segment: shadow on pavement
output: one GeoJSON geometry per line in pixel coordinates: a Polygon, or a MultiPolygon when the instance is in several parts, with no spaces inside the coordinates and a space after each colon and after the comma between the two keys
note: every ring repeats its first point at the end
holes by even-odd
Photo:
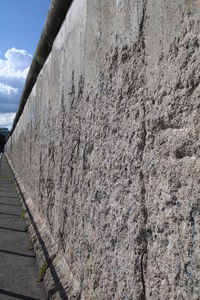
{"type": "Polygon", "coordinates": [[[20,205],[16,204],[9,204],[0,202],[0,205],[11,206],[16,207],[20,207],[20,205]]]}
{"type": "Polygon", "coordinates": [[[27,230],[21,230],[10,228],[0,226],[0,229],[5,230],[12,231],[16,232],[27,233],[27,230]]]}
{"type": "Polygon", "coordinates": [[[12,216],[16,217],[20,217],[20,215],[16,214],[4,213],[0,212],[0,215],[12,216]]]}
{"type": "Polygon", "coordinates": [[[14,255],[25,257],[35,258],[35,255],[31,255],[20,253],[9,251],[5,250],[1,250],[0,248],[0,253],[2,253],[14,255]]]}
{"type": "MultiPolygon", "coordinates": [[[[55,286],[55,287],[48,291],[48,299],[52,296],[58,292],[61,300],[67,300],[69,299],[67,294],[60,280],[54,267],[52,262],[52,258],[49,255],[48,251],[42,238],[39,231],[37,226],[26,202],[23,194],[17,181],[13,172],[12,168],[11,168],[15,182],[18,188],[19,192],[24,204],[26,210],[29,216],[29,218],[31,222],[35,232],[38,240],[41,246],[45,259],[48,263],[49,267],[55,286]]],[[[22,299],[32,299],[30,298],[19,298],[22,299]]]]}
{"type": "Polygon", "coordinates": [[[10,296],[17,299],[28,300],[40,300],[36,298],[29,297],[22,295],[12,292],[2,289],[0,289],[0,294],[10,296]]]}

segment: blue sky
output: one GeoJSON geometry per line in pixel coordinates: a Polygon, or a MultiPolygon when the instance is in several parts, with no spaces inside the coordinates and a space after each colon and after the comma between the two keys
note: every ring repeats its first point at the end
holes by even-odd
{"type": "Polygon", "coordinates": [[[41,34],[50,5],[51,0],[1,0],[0,3],[0,127],[6,127],[11,128],[13,119],[17,110],[26,77],[35,51],[41,34]]]}

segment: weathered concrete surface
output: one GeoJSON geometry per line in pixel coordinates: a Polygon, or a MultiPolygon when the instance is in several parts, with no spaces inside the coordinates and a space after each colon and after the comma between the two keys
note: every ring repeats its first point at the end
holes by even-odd
{"type": "MultiPolygon", "coordinates": [[[[195,0],[107,1],[75,0],[57,37],[50,55],[39,77],[19,122],[6,147],[6,151],[18,176],[29,206],[39,227],[47,248],[54,259],[53,264],[70,299],[187,299],[198,300],[200,293],[199,223],[200,219],[199,195],[200,147],[199,140],[200,50],[200,2],[195,0]]],[[[49,290],[53,290],[50,271],[46,273],[46,280],[49,290]]],[[[60,294],[51,292],[51,299],[59,299],[60,294]]]]}

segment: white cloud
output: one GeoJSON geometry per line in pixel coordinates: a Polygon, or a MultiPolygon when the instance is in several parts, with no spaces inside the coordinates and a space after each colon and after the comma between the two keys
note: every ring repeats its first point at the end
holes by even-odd
{"type": "Polygon", "coordinates": [[[21,94],[23,90],[24,84],[32,59],[32,55],[25,50],[15,49],[17,48],[12,48],[7,50],[5,54],[3,59],[0,59],[0,114],[8,113],[12,113],[16,111],[18,107],[20,99],[21,94]]]}
{"type": "Polygon", "coordinates": [[[12,49],[8,49],[4,56],[5,56],[5,59],[0,59],[0,77],[6,78],[9,79],[16,79],[25,80],[32,60],[32,55],[30,54],[25,50],[21,50],[14,48],[10,48],[12,49]]]}
{"type": "Polygon", "coordinates": [[[0,94],[7,96],[17,95],[16,94],[18,93],[18,89],[13,87],[9,85],[4,84],[0,82],[0,94]]]}
{"type": "Polygon", "coordinates": [[[15,113],[0,113],[0,127],[5,127],[9,129],[9,131],[12,127],[12,124],[15,117],[15,113]]]}

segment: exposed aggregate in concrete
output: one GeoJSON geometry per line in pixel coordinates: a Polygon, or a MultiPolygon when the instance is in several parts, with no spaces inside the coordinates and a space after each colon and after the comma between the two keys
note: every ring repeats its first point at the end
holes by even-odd
{"type": "MultiPolygon", "coordinates": [[[[111,2],[105,1],[98,2],[75,1],[54,45],[52,54],[47,61],[27,104],[21,120],[7,146],[7,152],[23,186],[30,209],[33,213],[60,280],[70,299],[122,299],[126,300],[161,299],[199,299],[200,289],[199,224],[200,220],[199,193],[200,150],[199,135],[199,107],[200,59],[199,50],[200,36],[199,5],[197,1],[155,1],[111,2]],[[128,22],[136,19],[136,24],[132,28],[128,22]],[[119,32],[114,34],[115,25],[119,32]],[[152,33],[152,27],[158,31],[152,33]],[[119,15],[117,20],[115,8],[119,15]]],[[[50,299],[62,299],[61,294],[54,287],[49,269],[45,277],[50,299]]],[[[43,259],[37,243],[39,259],[43,259]]]]}

